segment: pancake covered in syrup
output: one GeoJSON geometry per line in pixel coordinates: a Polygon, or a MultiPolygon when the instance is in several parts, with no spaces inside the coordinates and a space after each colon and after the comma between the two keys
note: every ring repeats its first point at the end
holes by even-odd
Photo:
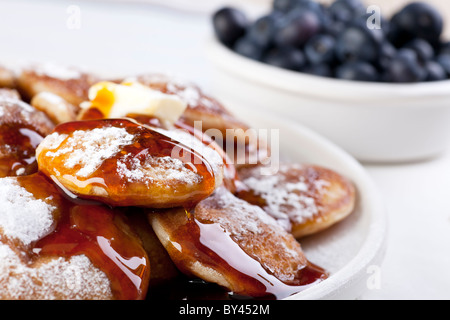
{"type": "Polygon", "coordinates": [[[58,125],[53,133],[46,137],[37,150],[37,161],[41,171],[62,185],[66,189],[80,197],[94,199],[113,206],[140,206],[156,208],[163,208],[187,205],[197,202],[211,194],[223,179],[223,159],[215,152],[201,154],[169,136],[167,131],[154,129],[128,119],[106,119],[98,120],[70,122],[58,125]]]}
{"type": "Polygon", "coordinates": [[[119,211],[97,204],[81,204],[67,199],[60,192],[44,175],[39,173],[22,177],[9,177],[0,179],[0,288],[0,299],[28,300],[79,299],[85,300],[100,299],[143,299],[146,295],[150,273],[150,265],[145,251],[140,240],[128,226],[126,217],[119,211]]]}
{"type": "Polygon", "coordinates": [[[326,273],[321,269],[310,264],[304,255],[300,245],[291,234],[287,232],[271,217],[260,208],[237,198],[225,188],[221,187],[211,196],[197,204],[191,212],[181,208],[160,212],[149,213],[149,219],[158,237],[179,269],[184,273],[222,286],[234,294],[262,298],[283,298],[302,290],[310,285],[326,278],[326,273]]]}
{"type": "Polygon", "coordinates": [[[54,125],[50,119],[44,113],[37,110],[26,103],[18,99],[18,95],[13,91],[3,89],[0,93],[0,177],[25,175],[33,173],[37,171],[37,163],[35,159],[35,152],[37,145],[53,130],[54,125]]]}

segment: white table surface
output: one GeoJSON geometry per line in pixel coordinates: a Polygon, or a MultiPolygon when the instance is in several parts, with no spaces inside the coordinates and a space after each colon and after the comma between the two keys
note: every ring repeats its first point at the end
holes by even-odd
{"type": "MultiPolygon", "coordinates": [[[[133,74],[150,71],[159,71],[179,74],[196,82],[208,90],[211,67],[204,57],[205,38],[211,33],[209,16],[206,12],[176,10],[139,3],[125,5],[117,2],[73,1],[56,0],[52,1],[19,0],[9,1],[0,0],[0,7],[0,63],[19,60],[50,61],[82,66],[103,72],[118,74],[133,74]],[[67,10],[72,4],[81,10],[79,28],[69,28],[67,23],[71,13],[67,10]]],[[[382,193],[388,211],[389,229],[388,249],[381,271],[381,284],[379,288],[367,291],[360,299],[450,299],[450,153],[429,161],[397,165],[369,165],[365,166],[382,193]]]]}

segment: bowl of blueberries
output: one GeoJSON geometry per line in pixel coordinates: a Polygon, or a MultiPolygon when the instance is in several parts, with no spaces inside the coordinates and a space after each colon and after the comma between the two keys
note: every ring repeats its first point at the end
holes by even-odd
{"type": "Polygon", "coordinates": [[[445,152],[450,145],[450,43],[444,39],[445,18],[441,12],[426,2],[411,2],[387,16],[380,7],[365,4],[360,0],[336,0],[327,4],[311,0],[274,0],[271,11],[264,15],[250,19],[245,12],[235,7],[222,7],[212,15],[212,27],[214,34],[208,44],[208,56],[214,66],[213,87],[218,97],[231,106],[246,106],[272,112],[313,129],[342,147],[359,160],[365,162],[395,162],[418,161],[435,157],[445,152]]]}

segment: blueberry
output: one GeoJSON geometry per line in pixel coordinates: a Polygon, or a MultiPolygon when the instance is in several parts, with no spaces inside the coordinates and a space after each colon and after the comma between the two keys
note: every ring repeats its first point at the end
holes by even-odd
{"type": "Polygon", "coordinates": [[[441,55],[437,56],[436,61],[442,66],[449,77],[450,77],[450,54],[439,54],[441,55]]]}
{"type": "Polygon", "coordinates": [[[389,42],[388,41],[384,41],[380,46],[380,50],[379,55],[375,63],[376,67],[380,70],[382,71],[386,69],[389,65],[394,57],[395,57],[397,53],[397,49],[389,42]]]}
{"type": "Polygon", "coordinates": [[[294,4],[292,10],[312,11],[313,12],[320,18],[321,22],[324,22],[324,19],[328,16],[327,11],[325,6],[316,1],[310,0],[297,0],[294,4]]]}
{"type": "Polygon", "coordinates": [[[408,48],[414,50],[417,54],[419,59],[423,62],[425,62],[434,58],[435,52],[433,47],[425,40],[420,38],[416,38],[409,42],[404,46],[404,48],[408,48]]]}
{"type": "Polygon", "coordinates": [[[391,82],[402,83],[407,83],[420,82],[426,80],[427,74],[425,67],[421,64],[415,51],[411,49],[400,49],[397,54],[392,60],[387,68],[386,73],[386,80],[391,82]]]}
{"type": "Polygon", "coordinates": [[[298,0],[274,0],[273,3],[273,10],[286,13],[290,11],[298,0]]]}
{"type": "Polygon", "coordinates": [[[277,46],[302,47],[311,37],[320,32],[321,28],[321,23],[317,14],[309,10],[295,9],[285,16],[286,18],[275,33],[275,43],[277,46]]]}
{"type": "Polygon", "coordinates": [[[328,9],[330,14],[334,20],[339,21],[346,22],[344,23],[350,22],[357,18],[361,17],[365,12],[365,8],[363,4],[360,0],[337,0],[332,3],[328,9]]]}
{"type": "Polygon", "coordinates": [[[277,26],[277,16],[272,14],[273,15],[268,15],[257,19],[249,28],[247,34],[248,37],[257,44],[265,48],[269,47],[273,42],[275,33],[277,26]]]}
{"type": "Polygon", "coordinates": [[[306,57],[311,64],[319,64],[323,63],[328,64],[333,62],[334,58],[334,52],[335,42],[336,42],[334,37],[326,34],[318,34],[311,38],[305,45],[304,50],[306,57]]]}
{"type": "Polygon", "coordinates": [[[285,47],[281,48],[274,48],[268,51],[266,55],[264,56],[262,61],[268,64],[278,67],[291,70],[297,71],[301,71],[305,65],[305,58],[302,50],[296,48],[290,47],[285,47]]]}
{"type": "Polygon", "coordinates": [[[322,5],[315,1],[311,0],[274,0],[273,3],[273,7],[274,11],[276,11],[286,13],[291,11],[295,8],[301,8],[304,10],[311,10],[316,12],[317,13],[322,13],[324,12],[324,8],[322,5]]]}
{"type": "Polygon", "coordinates": [[[255,60],[259,60],[261,59],[264,52],[264,48],[250,39],[249,37],[245,36],[239,39],[238,39],[233,48],[234,51],[239,54],[251,59],[255,60]]]}
{"type": "Polygon", "coordinates": [[[343,64],[339,66],[336,70],[336,78],[341,79],[355,81],[361,81],[374,82],[379,80],[379,75],[375,67],[369,63],[362,61],[352,61],[343,64]]]}
{"type": "Polygon", "coordinates": [[[427,61],[425,65],[426,73],[427,71],[427,76],[426,81],[439,81],[447,79],[447,74],[442,65],[435,61],[427,61]]]}
{"type": "Polygon", "coordinates": [[[215,12],[212,19],[215,33],[220,42],[230,47],[233,46],[236,41],[244,35],[248,26],[248,20],[245,14],[241,11],[235,8],[225,7],[215,12]]]}
{"type": "Polygon", "coordinates": [[[351,60],[355,61],[357,60],[371,62],[375,62],[379,56],[380,46],[383,40],[380,36],[379,30],[371,30],[364,26],[360,25],[352,25],[345,29],[337,38],[335,50],[336,56],[342,63],[351,60]]]}
{"type": "Polygon", "coordinates": [[[347,28],[347,24],[341,21],[335,21],[331,20],[329,21],[323,25],[322,30],[322,32],[328,34],[332,36],[337,37],[347,28]]]}
{"type": "Polygon", "coordinates": [[[333,72],[332,68],[328,65],[324,64],[316,64],[312,65],[307,65],[307,66],[303,68],[302,72],[308,74],[325,77],[333,77],[333,72]]]}
{"type": "Polygon", "coordinates": [[[446,42],[441,44],[439,50],[439,54],[450,54],[450,42],[446,42]]]}
{"type": "Polygon", "coordinates": [[[392,17],[391,22],[393,26],[393,32],[391,35],[392,40],[399,48],[414,38],[422,38],[426,40],[434,46],[438,44],[443,30],[443,18],[439,11],[432,6],[424,2],[414,2],[407,5],[392,17]]]}

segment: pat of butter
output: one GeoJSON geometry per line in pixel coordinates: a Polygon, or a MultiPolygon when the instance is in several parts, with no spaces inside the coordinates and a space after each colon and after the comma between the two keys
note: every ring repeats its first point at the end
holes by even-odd
{"type": "Polygon", "coordinates": [[[89,90],[89,97],[92,107],[98,108],[102,112],[106,118],[119,118],[133,113],[154,116],[167,123],[172,124],[177,121],[187,107],[186,102],[182,101],[178,96],[166,94],[135,82],[125,82],[120,84],[105,81],[93,85],[89,90]]]}

